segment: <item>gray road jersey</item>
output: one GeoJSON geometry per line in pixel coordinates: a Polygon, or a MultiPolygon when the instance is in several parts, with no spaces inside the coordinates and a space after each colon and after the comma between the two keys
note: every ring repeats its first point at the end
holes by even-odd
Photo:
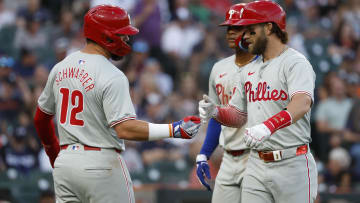
{"type": "MultiPolygon", "coordinates": [[[[311,65],[307,59],[302,54],[291,48],[289,48],[279,56],[264,63],[262,57],[260,57],[239,74],[239,79],[242,89],[238,88],[230,103],[238,108],[242,111],[248,112],[248,126],[250,127],[261,123],[282,110],[288,105],[292,97],[298,93],[304,93],[308,95],[314,100],[315,74],[311,65]]],[[[301,119],[289,126],[276,131],[263,145],[259,146],[258,150],[275,150],[287,148],[300,145],[311,142],[310,131],[310,110],[301,119]]]]}
{"type": "MultiPolygon", "coordinates": [[[[228,104],[234,93],[236,88],[237,80],[236,82],[237,77],[233,77],[244,68],[238,67],[235,63],[235,55],[231,56],[221,60],[214,65],[211,72],[209,80],[209,97],[219,105],[224,105],[228,104]]],[[[244,142],[242,141],[242,137],[244,133],[244,128],[233,128],[222,126],[219,142],[220,145],[227,150],[238,150],[247,148],[244,142]]]]}
{"type": "Polygon", "coordinates": [[[57,124],[61,145],[76,143],[104,148],[115,148],[125,150],[124,142],[116,136],[116,132],[112,127],[118,123],[131,119],[135,119],[136,115],[129,93],[129,85],[126,76],[109,61],[104,57],[100,55],[88,54],[78,51],[66,57],[65,59],[54,66],[49,75],[46,86],[38,100],[39,107],[46,113],[56,115],[57,124]]]}

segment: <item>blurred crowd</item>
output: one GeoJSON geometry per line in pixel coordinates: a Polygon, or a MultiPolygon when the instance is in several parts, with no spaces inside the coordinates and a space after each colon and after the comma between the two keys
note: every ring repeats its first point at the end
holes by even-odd
{"type": "MultiPolygon", "coordinates": [[[[215,62],[234,53],[227,46],[225,39],[226,28],[216,26],[224,20],[226,11],[232,4],[249,1],[215,0],[108,0],[107,3],[123,7],[130,13],[133,24],[140,29],[140,33],[131,39],[133,52],[122,61],[113,63],[129,78],[131,96],[139,119],[155,123],[165,123],[181,119],[185,116],[198,114],[197,105],[199,100],[208,90],[208,80],[211,69],[215,62]]],[[[346,194],[360,191],[360,13],[360,0],[277,0],[287,12],[287,30],[290,39],[289,45],[303,53],[311,62],[316,73],[315,103],[312,108],[312,141],[311,148],[317,160],[319,175],[319,191],[340,194],[346,194]]],[[[12,169],[18,176],[26,176],[37,170],[50,173],[51,167],[38,139],[32,121],[38,98],[45,84],[51,68],[69,54],[82,48],[85,43],[82,33],[83,16],[89,8],[104,2],[100,0],[0,0],[0,172],[5,173],[12,169]]],[[[201,188],[194,173],[194,158],[199,151],[206,132],[206,125],[194,141],[182,141],[171,139],[153,142],[127,142],[126,151],[123,153],[136,187],[148,183],[176,184],[185,188],[201,188]]],[[[211,160],[213,178],[221,161],[222,152],[219,148],[211,160]]]]}

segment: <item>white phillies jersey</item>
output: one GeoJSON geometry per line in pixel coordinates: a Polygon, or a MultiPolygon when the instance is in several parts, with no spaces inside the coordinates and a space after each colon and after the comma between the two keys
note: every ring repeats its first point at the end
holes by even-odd
{"type": "MultiPolygon", "coordinates": [[[[231,56],[221,60],[214,65],[211,72],[209,80],[209,96],[216,104],[221,105],[227,105],[235,92],[236,88],[237,80],[236,82],[237,77],[233,77],[237,74],[235,73],[241,72],[244,67],[240,68],[235,64],[235,55],[231,56]]],[[[219,140],[220,145],[226,150],[239,150],[248,148],[243,141],[244,128],[234,128],[222,126],[221,132],[219,140]]]]}
{"type": "Polygon", "coordinates": [[[125,150],[124,141],[118,138],[115,131],[112,127],[117,124],[127,120],[136,118],[135,110],[130,97],[128,80],[124,74],[102,55],[89,54],[78,51],[66,57],[65,59],[54,66],[49,75],[46,86],[38,100],[39,108],[46,113],[56,116],[58,129],[60,140],[60,145],[79,143],[86,145],[103,148],[115,148],[125,150]]]}
{"type": "MultiPolygon", "coordinates": [[[[248,113],[248,121],[247,126],[251,127],[263,122],[287,107],[293,96],[298,93],[304,93],[310,96],[313,102],[314,98],[315,74],[311,65],[307,59],[302,54],[291,48],[289,48],[277,57],[263,63],[263,58],[259,57],[238,75],[241,89],[237,88],[236,94],[231,101],[230,104],[236,107],[240,110],[248,113]]],[[[260,150],[276,150],[288,148],[305,144],[311,142],[310,130],[310,110],[301,119],[289,126],[281,129],[272,134],[269,140],[265,142],[256,149],[260,150]]]]}

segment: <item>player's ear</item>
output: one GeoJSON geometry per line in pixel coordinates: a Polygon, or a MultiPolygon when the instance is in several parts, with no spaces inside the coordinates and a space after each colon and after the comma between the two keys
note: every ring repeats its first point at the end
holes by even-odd
{"type": "Polygon", "coordinates": [[[264,25],[264,31],[266,35],[271,35],[272,33],[273,28],[273,24],[270,22],[266,23],[264,25]]]}

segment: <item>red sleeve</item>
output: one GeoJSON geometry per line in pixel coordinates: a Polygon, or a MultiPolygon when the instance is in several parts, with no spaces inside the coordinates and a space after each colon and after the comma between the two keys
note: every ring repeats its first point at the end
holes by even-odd
{"type": "Polygon", "coordinates": [[[242,112],[235,107],[231,105],[226,105],[228,106],[221,107],[217,107],[218,112],[216,117],[215,119],[220,123],[225,126],[236,128],[241,128],[247,121],[247,113],[243,112],[242,112]]]}
{"type": "Polygon", "coordinates": [[[54,167],[54,163],[57,156],[60,150],[59,141],[57,137],[56,137],[54,124],[52,120],[53,116],[45,113],[44,113],[38,106],[36,112],[34,119],[34,124],[38,135],[45,150],[45,151],[49,158],[51,163],[52,167],[54,167]]]}

